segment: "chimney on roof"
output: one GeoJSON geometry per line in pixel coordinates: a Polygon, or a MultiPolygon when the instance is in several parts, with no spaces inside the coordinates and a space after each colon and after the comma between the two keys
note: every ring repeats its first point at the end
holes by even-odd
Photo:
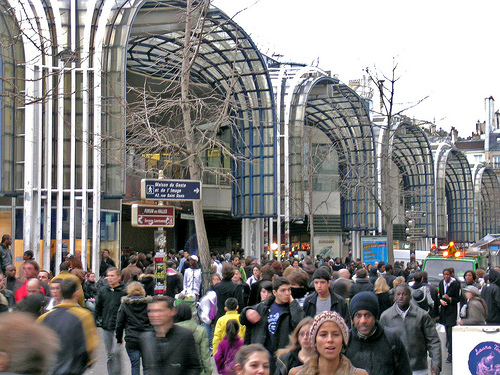
{"type": "Polygon", "coordinates": [[[494,100],[492,96],[489,96],[491,97],[485,99],[486,110],[487,112],[485,131],[485,142],[484,147],[485,151],[489,151],[490,149],[490,134],[493,129],[494,115],[494,100]]]}

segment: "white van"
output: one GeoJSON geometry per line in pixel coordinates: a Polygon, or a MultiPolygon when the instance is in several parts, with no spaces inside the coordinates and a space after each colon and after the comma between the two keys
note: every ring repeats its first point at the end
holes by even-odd
{"type": "MultiPolygon", "coordinates": [[[[394,249],[394,260],[397,261],[403,261],[405,265],[405,267],[408,262],[410,262],[410,250],[408,249],[394,249]]],[[[419,264],[422,265],[424,259],[428,256],[429,256],[429,251],[417,250],[415,252],[415,257],[419,264]]]]}

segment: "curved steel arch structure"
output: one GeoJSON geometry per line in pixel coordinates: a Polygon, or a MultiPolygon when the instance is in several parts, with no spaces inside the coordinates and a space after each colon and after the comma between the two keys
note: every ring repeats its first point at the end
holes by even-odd
{"type": "MultiPolygon", "coordinates": [[[[175,14],[159,11],[166,8],[179,9],[183,2],[172,0],[157,1],[131,0],[72,0],[65,2],[53,0],[6,0],[14,23],[19,31],[17,40],[21,41],[13,53],[2,49],[4,68],[9,55],[15,60],[13,68],[24,98],[17,98],[16,104],[24,100],[24,104],[11,110],[22,113],[10,127],[20,131],[12,137],[12,148],[22,146],[24,150],[13,153],[17,159],[12,161],[17,186],[2,185],[2,191],[23,196],[22,236],[25,249],[32,249],[39,260],[43,237],[43,268],[50,267],[51,240],[55,238],[56,264],[60,264],[63,240],[67,241],[71,252],[82,249],[82,262],[87,265],[87,257],[92,257],[91,267],[96,270],[101,248],[101,233],[120,239],[120,230],[115,224],[120,221],[121,199],[124,189],[126,73],[128,56],[132,68],[145,71],[151,67],[141,53],[144,47],[149,49],[149,56],[173,56],[167,47],[181,42],[184,27],[175,14]],[[126,47],[132,39],[130,54],[126,47]]],[[[246,33],[220,11],[212,9],[204,20],[211,29],[200,48],[201,56],[193,75],[194,82],[210,85],[220,93],[234,88],[232,100],[240,142],[233,145],[241,160],[234,167],[236,179],[234,201],[235,216],[275,216],[275,155],[275,117],[272,90],[263,59],[246,33]],[[227,83],[233,68],[235,73],[235,82],[227,83]]],[[[120,250],[118,242],[104,244],[113,252],[120,250]]],[[[12,210],[21,209],[12,198],[12,210]]],[[[172,58],[170,68],[175,68],[177,62],[172,58]]],[[[6,126],[2,124],[4,136],[6,126]]]]}
{"type": "Polygon", "coordinates": [[[452,240],[458,243],[468,243],[474,241],[474,188],[470,166],[464,154],[446,143],[442,143],[434,150],[436,177],[436,217],[437,237],[442,240],[452,240]]]}
{"type": "MultiPolygon", "coordinates": [[[[285,201],[288,195],[299,202],[303,202],[305,189],[304,182],[304,153],[303,126],[310,126],[320,129],[330,140],[338,153],[341,176],[342,223],[345,229],[362,230],[374,230],[376,223],[376,211],[372,192],[376,189],[374,165],[374,143],[371,125],[366,105],[356,93],[346,86],[319,69],[310,67],[284,65],[271,71],[277,95],[277,101],[284,110],[280,115],[280,123],[283,123],[283,131],[288,141],[285,145],[285,159],[289,159],[289,168],[290,182],[284,181],[285,189],[290,188],[289,194],[285,194],[285,201]]],[[[289,216],[304,216],[303,207],[293,205],[289,216]]]]}
{"type": "Polygon", "coordinates": [[[474,201],[475,223],[475,239],[478,240],[486,235],[500,232],[500,184],[498,177],[492,169],[480,164],[475,166],[473,171],[474,183],[474,201]]]}
{"type": "MultiPolygon", "coordinates": [[[[390,154],[392,160],[399,170],[399,175],[401,179],[400,185],[401,201],[403,210],[409,210],[413,205],[417,211],[422,211],[426,212],[426,216],[420,219],[416,226],[424,228],[426,233],[425,237],[431,237],[435,236],[435,228],[434,181],[433,157],[428,139],[424,132],[417,126],[409,122],[395,122],[392,127],[392,134],[390,137],[390,154]]],[[[384,146],[382,143],[383,136],[385,129],[381,129],[379,136],[379,149],[384,146]]],[[[378,157],[379,172],[382,167],[383,161],[378,157]]],[[[381,155],[380,151],[377,155],[381,155]]]]}
{"type": "MultiPolygon", "coordinates": [[[[233,108],[235,127],[232,147],[237,157],[233,167],[233,215],[237,217],[259,217],[274,216],[276,212],[276,175],[275,171],[276,157],[276,122],[272,88],[263,58],[251,39],[241,28],[218,9],[210,9],[204,20],[204,30],[209,30],[204,36],[198,52],[198,56],[193,62],[191,80],[195,85],[207,85],[223,97],[231,92],[231,104],[233,108]]],[[[130,30],[131,36],[128,46],[127,68],[133,71],[170,80],[179,80],[184,38],[184,25],[176,19],[167,25],[152,26],[150,16],[163,21],[179,14],[183,2],[172,0],[166,1],[146,1],[140,7],[130,30]]]]}

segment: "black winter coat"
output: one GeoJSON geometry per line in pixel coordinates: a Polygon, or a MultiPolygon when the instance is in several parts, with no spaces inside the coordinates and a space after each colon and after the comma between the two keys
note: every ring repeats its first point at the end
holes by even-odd
{"type": "Polygon", "coordinates": [[[489,274],[489,283],[484,285],[481,291],[481,297],[485,300],[488,310],[488,315],[486,321],[487,324],[492,325],[500,325],[500,273],[494,269],[490,269],[489,274]]]}
{"type": "Polygon", "coordinates": [[[304,364],[299,360],[298,354],[301,349],[300,347],[278,357],[276,363],[276,370],[273,375],[288,375],[290,370],[295,367],[301,366],[304,364]]]}
{"type": "Polygon", "coordinates": [[[197,352],[193,335],[190,330],[174,324],[167,333],[165,337],[157,338],[154,331],[141,333],[140,345],[144,360],[144,375],[199,375],[202,370],[201,364],[197,352]]]}
{"type": "Polygon", "coordinates": [[[144,288],[147,296],[154,296],[155,294],[155,279],[154,275],[152,275],[146,274],[142,276],[139,281],[140,281],[144,288]]]}
{"type": "Polygon", "coordinates": [[[284,309],[279,318],[271,349],[268,331],[268,316],[270,308],[276,299],[272,296],[255,306],[244,308],[240,316],[240,323],[247,327],[245,338],[245,345],[259,343],[265,346],[271,353],[275,353],[278,349],[286,347],[289,342],[289,336],[298,324],[305,316],[304,312],[296,300],[284,305],[284,309]],[[261,317],[257,323],[253,324],[247,320],[246,313],[249,309],[253,309],[257,311],[261,317]]]}
{"type": "Polygon", "coordinates": [[[260,301],[261,303],[260,298],[261,284],[265,281],[272,281],[270,280],[262,280],[262,279],[257,282],[252,284],[250,287],[250,294],[248,302],[248,306],[251,306],[259,303],[260,301]]]}
{"type": "Polygon", "coordinates": [[[87,299],[96,298],[97,294],[97,286],[96,282],[91,282],[87,280],[83,285],[84,298],[87,299]]]}
{"type": "Polygon", "coordinates": [[[375,284],[375,283],[378,278],[378,274],[377,269],[376,267],[372,267],[369,272],[369,281],[371,284],[375,284]]]}
{"type": "Polygon", "coordinates": [[[393,286],[393,281],[397,278],[393,274],[387,273],[383,275],[384,279],[387,281],[388,285],[391,289],[395,286],[393,286]]]}
{"type": "Polygon", "coordinates": [[[384,327],[376,322],[377,327],[376,331],[373,335],[363,339],[359,337],[355,326],[351,329],[349,337],[349,345],[345,355],[351,362],[354,367],[365,369],[371,375],[412,375],[412,372],[408,355],[406,350],[401,340],[396,333],[384,327]]]}
{"type": "MultiPolygon", "coordinates": [[[[350,320],[348,307],[346,302],[344,298],[339,295],[335,293],[330,293],[331,298],[331,302],[330,311],[334,311],[338,313],[343,317],[346,324],[350,325],[350,320]]],[[[303,309],[306,316],[314,317],[316,314],[316,305],[318,294],[315,290],[304,300],[303,309]]]]}
{"type": "Polygon", "coordinates": [[[240,307],[239,311],[241,311],[244,306],[244,302],[242,299],[242,294],[239,289],[238,285],[230,280],[222,280],[219,284],[214,285],[212,289],[216,292],[217,296],[217,311],[216,318],[212,321],[216,322],[219,318],[225,314],[225,310],[224,309],[225,305],[225,301],[229,298],[236,298],[240,307]]]}
{"type": "Polygon", "coordinates": [[[392,300],[389,292],[381,292],[383,293],[376,294],[377,298],[378,298],[380,310],[380,314],[392,306],[393,302],[392,300]]]}
{"type": "Polygon", "coordinates": [[[167,273],[167,285],[165,295],[175,298],[176,297],[174,296],[182,291],[182,278],[181,280],[182,275],[178,273],[177,272],[173,273],[169,270],[167,273]]]}
{"type": "Polygon", "coordinates": [[[100,276],[102,277],[106,276],[106,270],[111,267],[116,267],[114,260],[108,257],[106,261],[104,258],[101,260],[100,267],[100,276]]]}
{"type": "Polygon", "coordinates": [[[444,289],[444,280],[441,280],[439,284],[439,300],[445,300],[448,304],[448,306],[444,306],[438,301],[440,305],[439,322],[445,326],[455,326],[457,322],[458,304],[460,300],[460,295],[461,287],[460,282],[456,281],[451,282],[449,286],[447,291],[448,299],[442,298],[445,294],[444,289]]]}
{"type": "Polygon", "coordinates": [[[147,297],[139,296],[125,296],[121,298],[121,304],[118,313],[116,324],[116,336],[118,344],[123,342],[123,332],[125,329],[125,338],[127,347],[139,348],[140,337],[141,333],[148,330],[152,330],[152,327],[149,321],[147,310],[147,305],[152,299],[151,295],[147,297]]]}
{"type": "Polygon", "coordinates": [[[102,328],[106,330],[113,331],[115,330],[118,311],[121,304],[121,298],[126,295],[123,284],[120,283],[115,289],[108,286],[102,287],[99,291],[96,300],[94,315],[97,321],[100,317],[102,320],[102,328]]]}
{"type": "Polygon", "coordinates": [[[349,294],[349,297],[352,299],[354,295],[355,295],[360,292],[365,291],[372,291],[374,290],[374,286],[373,284],[369,282],[369,280],[365,278],[366,279],[356,279],[356,280],[351,287],[349,294]]]}
{"type": "Polygon", "coordinates": [[[240,308],[240,312],[244,307],[248,306],[248,302],[250,294],[251,289],[249,285],[245,282],[241,281],[241,284],[238,285],[237,292],[237,298],[240,308]]]}

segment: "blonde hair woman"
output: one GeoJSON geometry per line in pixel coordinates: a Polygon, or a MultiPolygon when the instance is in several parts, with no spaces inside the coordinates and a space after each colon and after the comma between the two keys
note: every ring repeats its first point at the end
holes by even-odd
{"type": "Polygon", "coordinates": [[[147,298],[143,285],[139,282],[134,281],[127,286],[127,296],[122,297],[120,306],[117,317],[116,326],[116,334],[117,342],[121,345],[123,338],[123,331],[125,331],[126,350],[131,362],[131,375],[140,375],[140,359],[142,356],[140,345],[140,334],[145,331],[151,329],[147,311],[147,305],[153,299],[149,295],[147,298]]]}
{"type": "Polygon", "coordinates": [[[374,287],[374,291],[377,296],[379,303],[380,309],[380,313],[381,313],[390,307],[391,307],[393,300],[390,295],[389,291],[390,289],[385,278],[383,277],[379,277],[376,281],[374,287]]]}

